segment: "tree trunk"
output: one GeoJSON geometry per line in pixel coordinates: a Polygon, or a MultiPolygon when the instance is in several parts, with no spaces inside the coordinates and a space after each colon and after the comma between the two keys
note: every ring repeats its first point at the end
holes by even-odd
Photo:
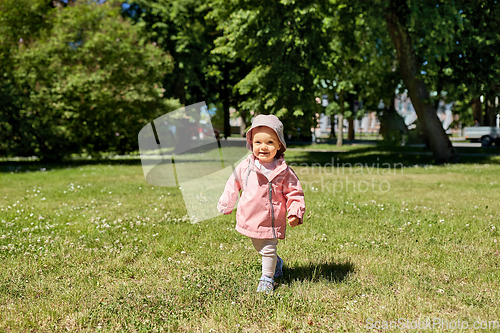
{"type": "Polygon", "coordinates": [[[396,140],[400,140],[405,133],[407,133],[408,129],[404,121],[403,117],[399,115],[394,106],[394,103],[384,101],[385,108],[384,106],[383,112],[379,113],[378,117],[380,122],[380,131],[379,133],[383,136],[384,140],[388,140],[391,141],[396,140]]]}
{"type": "Polygon", "coordinates": [[[354,122],[354,118],[350,117],[349,119],[348,117],[348,125],[349,123],[348,132],[348,140],[350,141],[354,141],[355,139],[355,133],[354,122]]]}
{"type": "Polygon", "coordinates": [[[476,98],[473,98],[471,102],[471,107],[473,111],[473,117],[475,121],[477,119],[480,125],[483,125],[484,123],[482,105],[479,97],[476,98]]]}
{"type": "Polygon", "coordinates": [[[497,111],[495,105],[495,100],[496,94],[492,92],[491,92],[489,96],[487,96],[486,102],[485,117],[484,122],[485,126],[489,126],[493,127],[496,126],[496,117],[497,111]]]}
{"type": "Polygon", "coordinates": [[[246,110],[240,110],[240,116],[241,120],[240,129],[240,133],[241,137],[245,137],[247,124],[246,121],[247,114],[246,110]]]}
{"type": "Polygon", "coordinates": [[[332,114],[331,116],[330,114],[331,131],[330,135],[330,139],[334,139],[336,137],[335,130],[335,116],[332,114]]]}
{"type": "Polygon", "coordinates": [[[226,99],[222,99],[223,104],[224,122],[224,138],[226,139],[231,136],[230,119],[230,113],[229,109],[230,109],[228,102],[226,99]]]}
{"type": "Polygon", "coordinates": [[[230,137],[231,133],[230,120],[230,112],[229,95],[228,86],[229,82],[228,75],[228,68],[224,66],[223,71],[223,77],[221,93],[221,102],[223,103],[224,123],[224,136],[226,140],[230,137]]]}
{"type": "MultiPolygon", "coordinates": [[[[386,19],[390,36],[394,44],[403,81],[408,89],[408,93],[417,114],[418,118],[422,125],[425,135],[428,139],[430,147],[433,152],[435,162],[439,164],[444,163],[455,163],[459,161],[459,156],[457,150],[453,147],[438,118],[435,107],[430,101],[429,93],[423,81],[416,76],[419,69],[408,31],[404,23],[400,19],[405,17],[399,13],[404,10],[401,5],[400,1],[391,0],[390,2],[386,19]]],[[[406,2],[402,3],[407,6],[406,2]]]]}
{"type": "Polygon", "coordinates": [[[496,126],[496,116],[498,111],[497,110],[496,100],[498,95],[497,89],[498,85],[496,83],[492,83],[490,87],[489,91],[486,95],[485,106],[485,114],[484,121],[486,126],[490,126],[492,127],[496,126]]]}
{"type": "Polygon", "coordinates": [[[394,104],[394,101],[396,97],[396,93],[394,89],[394,93],[388,98],[383,100],[384,108],[377,116],[380,122],[380,128],[379,133],[383,136],[384,140],[392,141],[396,141],[402,139],[402,135],[406,134],[408,132],[408,128],[405,123],[403,118],[397,111],[394,104]]]}
{"type": "Polygon", "coordinates": [[[343,145],[343,123],[345,107],[344,102],[344,90],[342,90],[339,97],[340,109],[338,116],[338,125],[337,144],[335,144],[339,147],[343,145]]]}
{"type": "Polygon", "coordinates": [[[179,74],[174,84],[174,97],[178,99],[181,105],[186,106],[186,100],[185,85],[184,76],[181,74],[179,74]]]}

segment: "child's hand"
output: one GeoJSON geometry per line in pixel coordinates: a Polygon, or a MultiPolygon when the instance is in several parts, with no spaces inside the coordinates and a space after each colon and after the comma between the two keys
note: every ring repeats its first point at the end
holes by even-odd
{"type": "Polygon", "coordinates": [[[290,218],[288,220],[289,225],[292,227],[294,227],[298,225],[300,221],[300,219],[296,216],[290,216],[290,218]]]}

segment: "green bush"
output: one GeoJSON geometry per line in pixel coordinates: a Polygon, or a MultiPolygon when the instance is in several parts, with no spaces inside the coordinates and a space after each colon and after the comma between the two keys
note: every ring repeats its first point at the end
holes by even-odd
{"type": "MultiPolygon", "coordinates": [[[[141,128],[155,118],[180,106],[174,101],[164,99],[161,81],[172,68],[172,58],[155,45],[146,41],[141,26],[132,24],[121,16],[119,3],[109,1],[103,4],[79,2],[72,6],[43,9],[47,14],[39,15],[40,7],[31,6],[28,15],[43,19],[43,24],[31,29],[39,32],[32,38],[23,34],[24,26],[14,27],[8,56],[2,57],[10,62],[10,69],[0,83],[1,94],[10,96],[10,100],[0,113],[0,155],[13,156],[30,156],[35,155],[47,160],[58,160],[71,154],[85,152],[94,156],[103,151],[123,153],[138,149],[137,135],[141,128]]],[[[18,10],[19,5],[12,1],[7,1],[2,6],[1,21],[4,26],[10,22],[3,19],[18,10]]],[[[3,44],[8,44],[4,37],[3,44]]]]}

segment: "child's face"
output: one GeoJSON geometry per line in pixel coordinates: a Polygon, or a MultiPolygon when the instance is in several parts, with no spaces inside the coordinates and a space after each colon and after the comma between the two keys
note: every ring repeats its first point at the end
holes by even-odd
{"type": "Polygon", "coordinates": [[[258,127],[252,130],[253,134],[253,153],[257,159],[258,158],[261,163],[265,163],[272,162],[275,156],[281,147],[280,142],[275,132],[271,129],[267,127],[258,127]]]}

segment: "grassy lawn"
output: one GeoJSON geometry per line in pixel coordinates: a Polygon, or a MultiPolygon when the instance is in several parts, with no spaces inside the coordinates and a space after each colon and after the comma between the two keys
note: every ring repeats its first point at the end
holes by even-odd
{"type": "Polygon", "coordinates": [[[283,278],[278,280],[275,294],[267,296],[255,293],[260,271],[260,260],[249,239],[234,231],[235,213],[191,225],[187,217],[180,190],[172,187],[153,187],[145,182],[140,163],[92,164],[50,167],[36,171],[11,173],[16,167],[2,166],[0,195],[0,331],[70,331],[271,332],[366,331],[368,323],[395,321],[411,326],[429,318],[435,332],[458,320],[474,330],[474,325],[494,325],[493,321],[500,321],[500,234],[500,166],[497,159],[478,159],[481,163],[438,166],[425,165],[431,157],[415,155],[400,156],[365,150],[342,155],[294,151],[286,154],[305,188],[307,210],[304,225],[287,230],[287,239],[279,243],[278,250],[285,263],[283,278]],[[335,158],[333,167],[323,165],[335,158]],[[317,161],[324,166],[310,166],[317,161]]]}

